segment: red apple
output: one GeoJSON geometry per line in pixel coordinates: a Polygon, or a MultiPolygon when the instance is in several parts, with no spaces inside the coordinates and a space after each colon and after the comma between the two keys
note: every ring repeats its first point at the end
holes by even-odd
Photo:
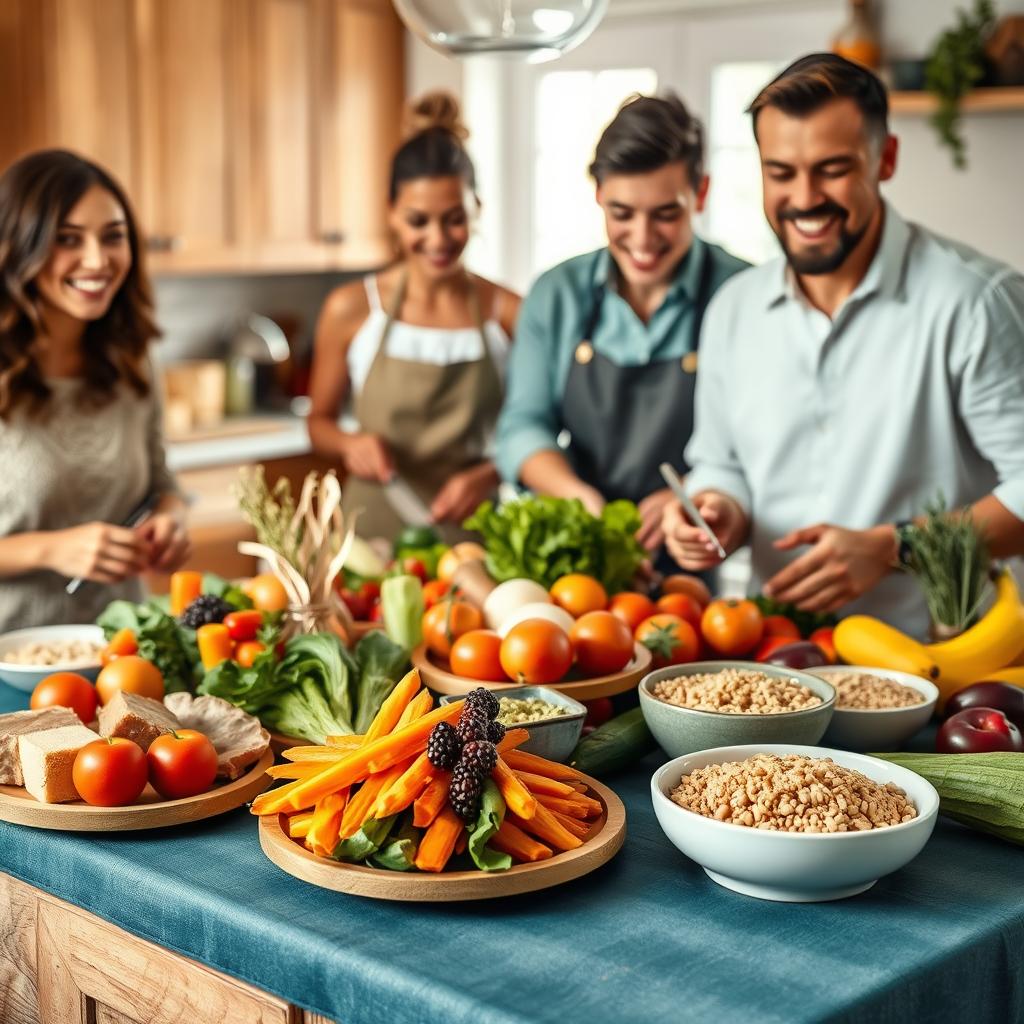
{"type": "Polygon", "coordinates": [[[947,702],[945,710],[947,717],[971,707],[983,706],[1001,711],[1020,729],[1024,730],[1024,688],[996,681],[987,681],[974,684],[956,692],[947,702]]]}
{"type": "Polygon", "coordinates": [[[983,706],[968,708],[955,714],[946,720],[938,731],[936,742],[936,752],[949,754],[962,753],[984,753],[996,751],[1024,752],[1024,740],[1019,729],[999,710],[983,706]]]}

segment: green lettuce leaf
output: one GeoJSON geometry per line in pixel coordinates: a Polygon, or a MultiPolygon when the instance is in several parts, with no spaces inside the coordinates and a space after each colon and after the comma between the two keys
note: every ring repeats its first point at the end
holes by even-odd
{"type": "Polygon", "coordinates": [[[384,701],[390,694],[409,664],[409,652],[389,638],[382,630],[371,630],[357,644],[355,650],[356,674],[355,705],[357,709],[352,731],[358,734],[364,734],[384,701]]]}
{"type": "Polygon", "coordinates": [[[354,836],[339,841],[332,855],[336,859],[348,862],[361,862],[375,854],[388,835],[396,816],[393,815],[383,819],[368,819],[354,836]]]}
{"type": "Polygon", "coordinates": [[[489,777],[485,782],[482,792],[480,810],[467,844],[468,851],[478,869],[485,871],[497,871],[508,870],[513,863],[510,855],[492,849],[486,845],[491,837],[498,831],[504,818],[506,807],[496,785],[489,777]]]}
{"type": "Polygon", "coordinates": [[[194,631],[182,626],[155,601],[137,604],[117,599],[106,607],[97,620],[108,640],[120,629],[129,628],[135,634],[140,656],[154,663],[162,672],[166,692],[192,691],[202,671],[194,631]]]}
{"type": "Polygon", "coordinates": [[[401,816],[397,824],[377,851],[370,858],[370,862],[375,866],[390,870],[407,871],[414,868],[416,855],[422,831],[413,825],[411,814],[407,813],[401,816]]]}

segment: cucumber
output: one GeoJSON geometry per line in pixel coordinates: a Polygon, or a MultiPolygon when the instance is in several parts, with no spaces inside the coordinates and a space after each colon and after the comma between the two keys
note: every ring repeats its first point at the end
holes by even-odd
{"type": "Polygon", "coordinates": [[[638,707],[612,718],[580,741],[569,760],[570,765],[585,774],[601,778],[630,767],[656,748],[656,744],[638,707]]]}
{"type": "Polygon", "coordinates": [[[428,526],[405,526],[394,542],[394,550],[396,557],[408,549],[428,548],[440,543],[440,537],[434,529],[428,526]]]}

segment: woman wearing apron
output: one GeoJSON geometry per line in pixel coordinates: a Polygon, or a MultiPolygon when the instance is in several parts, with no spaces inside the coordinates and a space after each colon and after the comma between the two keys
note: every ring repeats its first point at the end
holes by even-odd
{"type": "Polygon", "coordinates": [[[693,234],[692,217],[703,208],[709,182],[703,171],[703,128],[674,94],[663,98],[636,97],[626,103],[601,135],[590,170],[605,219],[608,247],[566,261],[539,277],[524,302],[510,364],[508,392],[498,427],[498,462],[503,476],[540,493],[579,499],[596,514],[607,501],[624,498],[637,502],[643,522],[638,537],[656,558],[662,546],[661,513],[671,496],[657,470],[666,461],[685,474],[683,451],[693,427],[693,402],[700,326],[704,311],[716,288],[746,264],[693,234]]]}
{"type": "Polygon", "coordinates": [[[456,100],[445,94],[430,94],[415,104],[410,121],[415,129],[395,155],[391,171],[389,220],[400,254],[397,262],[382,272],[338,289],[329,296],[318,324],[311,388],[310,436],[316,451],[340,459],[348,475],[344,488],[346,510],[362,509],[358,527],[362,534],[393,538],[405,523],[388,498],[388,485],[397,479],[412,487],[449,543],[462,537],[460,524],[482,500],[493,495],[499,479],[489,451],[502,398],[505,364],[520,297],[467,271],[462,260],[476,206],[474,169],[462,143],[467,134],[460,124],[456,100]],[[338,417],[347,403],[350,414],[340,426],[338,417]]]}

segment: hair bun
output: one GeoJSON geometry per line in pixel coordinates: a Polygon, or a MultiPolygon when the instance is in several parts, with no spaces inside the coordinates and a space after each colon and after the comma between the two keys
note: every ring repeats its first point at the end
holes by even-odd
{"type": "Polygon", "coordinates": [[[408,139],[432,129],[440,129],[449,133],[461,143],[468,139],[470,133],[461,120],[461,110],[457,99],[450,92],[438,90],[423,95],[409,104],[406,109],[403,120],[403,139],[408,139]]]}

